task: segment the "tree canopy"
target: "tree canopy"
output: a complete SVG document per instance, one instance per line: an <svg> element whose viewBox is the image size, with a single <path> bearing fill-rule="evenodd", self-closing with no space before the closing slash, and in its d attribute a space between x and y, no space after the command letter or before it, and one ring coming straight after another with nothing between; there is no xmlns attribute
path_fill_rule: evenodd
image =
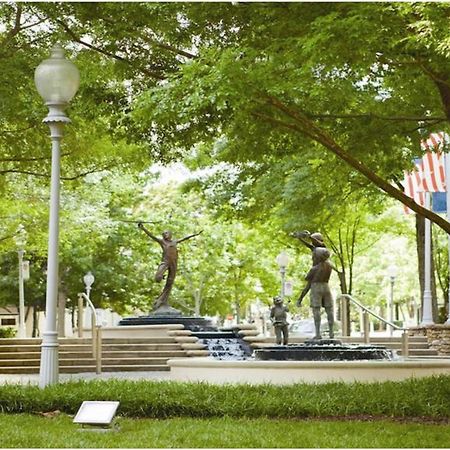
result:
<svg viewBox="0 0 450 450"><path fill-rule="evenodd" d="M152 210L151 220L166 221L179 234L195 225L206 229L201 241L189 243L201 256L185 260L176 294L187 309L210 313L225 312L231 301L239 309L258 294L253 288L260 283L268 293L276 281L273 260L280 246L290 247L299 279L309 260L287 233L300 229L322 230L335 251L335 262L345 274L345 289L351 292L361 273L353 273L356 255L375 245L376 235L404 227L404 239L412 239L410 227L383 214L392 204L389 195L450 232L450 225L444 218L416 204L402 193L403 170L412 170L412 158L421 155L420 140L434 130L447 131L450 114L450 5L443 3L245 3L150 2L112 3L6 3L0 4L0 181L2 217L0 248L6 253L13 248L11 239L21 222L28 228L30 251L44 268L50 154L48 132L41 121L47 112L33 85L33 72L54 42L61 42L81 72L81 87L68 112L72 122L63 141L62 174L63 190L61 279L71 297L81 272L98 266L98 304L112 305L122 313L131 307L148 308L148 298L156 293L148 267L157 263L158 249L147 249L129 223L113 221ZM159 189L147 169L154 161L166 164L181 160L197 175L179 188Z"/></svg>

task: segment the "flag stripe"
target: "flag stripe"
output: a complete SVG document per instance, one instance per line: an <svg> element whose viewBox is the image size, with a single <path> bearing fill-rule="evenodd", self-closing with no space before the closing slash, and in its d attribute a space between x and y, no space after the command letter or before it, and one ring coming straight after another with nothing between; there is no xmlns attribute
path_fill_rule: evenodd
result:
<svg viewBox="0 0 450 450"><path fill-rule="evenodd" d="M437 133L431 133L428 139L421 141L421 146L426 152L423 158L423 165L422 188L424 191L433 192L446 192L446 182L444 162L443 154L439 150L444 148L446 140L446 135L443 131Z"/></svg>
<svg viewBox="0 0 450 450"><path fill-rule="evenodd" d="M421 160L415 160L415 170L411 172L404 171L404 190L405 194L413 199L417 203L422 206L426 205L425 204L425 195L423 191L421 191L422 171L423 166ZM410 214L414 212L404 204L404 210L405 214Z"/></svg>
<svg viewBox="0 0 450 450"><path fill-rule="evenodd" d="M450 139L446 133L442 132L431 133L427 139L420 142L420 146L425 153L422 159L414 159L415 167L412 172L404 172L404 191L406 195L410 197L421 206L425 206L425 192L446 192L445 160L443 152ZM404 210L406 214L414 213L412 210L404 205Z"/></svg>

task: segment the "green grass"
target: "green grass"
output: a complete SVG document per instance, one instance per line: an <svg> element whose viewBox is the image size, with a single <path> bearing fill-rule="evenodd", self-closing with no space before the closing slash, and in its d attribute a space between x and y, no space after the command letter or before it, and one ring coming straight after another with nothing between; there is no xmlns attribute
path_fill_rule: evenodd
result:
<svg viewBox="0 0 450 450"><path fill-rule="evenodd" d="M0 447L5 448L231 448L371 448L447 448L450 441L450 427L446 425L411 423L397 423L385 420L369 422L351 421L287 420L262 418L258 419L214 418L203 419L189 418L177 418L161 420L153 419L134 419L119 417L115 420L120 430L105 433L90 431L80 431L80 426L72 423L72 417L64 414L51 418L26 414L0 414Z"/></svg>
<svg viewBox="0 0 450 450"><path fill-rule="evenodd" d="M363 415L382 417L419 418L424 417L434 419L450 418L450 376L437 376L428 378L414 379L398 382L369 383L356 383L300 384L288 386L261 385L257 386L243 385L214 386L203 383L182 383L116 380L62 383L42 389L36 386L6 385L0 386L0 412L15 413L32 413L59 410L68 414L75 414L83 400L120 400L119 415L137 418L162 418L185 417L210 418L217 417L278 418L300 418Z"/></svg>

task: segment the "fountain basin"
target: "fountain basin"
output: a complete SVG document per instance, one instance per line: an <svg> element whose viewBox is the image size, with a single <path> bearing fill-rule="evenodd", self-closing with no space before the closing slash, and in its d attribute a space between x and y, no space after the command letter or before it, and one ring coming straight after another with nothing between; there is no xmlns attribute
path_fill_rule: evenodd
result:
<svg viewBox="0 0 450 450"><path fill-rule="evenodd" d="M178 381L206 382L212 384L266 384L286 385L298 383L363 382L399 381L414 377L418 378L441 374L450 375L450 358L439 358L427 359L413 358L393 360L347 361L258 361L254 360L232 361L228 360L222 361L207 357L201 358L185 358L173 359L168 361L171 371L171 379Z"/></svg>
<svg viewBox="0 0 450 450"><path fill-rule="evenodd" d="M313 341L303 344L294 344L283 346L265 346L264 348L255 350L255 360L300 361L342 361L365 360L393 360L396 356L394 351L380 345L356 345L344 344L337 340L323 340L319 341Z"/></svg>

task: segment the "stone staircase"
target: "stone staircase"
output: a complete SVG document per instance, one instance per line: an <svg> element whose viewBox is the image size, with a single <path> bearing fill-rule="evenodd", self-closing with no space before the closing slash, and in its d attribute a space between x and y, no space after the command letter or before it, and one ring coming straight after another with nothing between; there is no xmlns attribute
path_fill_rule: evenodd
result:
<svg viewBox="0 0 450 450"><path fill-rule="evenodd" d="M409 336L408 341L409 353L408 357L438 357L438 354L436 350L430 348L426 337L418 336ZM396 351L399 356L402 356L402 344L401 337L389 337L372 337L369 344L378 345L382 345L388 348ZM342 342L353 344L364 344L364 341L362 337L338 337Z"/></svg>
<svg viewBox="0 0 450 450"><path fill-rule="evenodd" d="M187 352L175 338L170 337L106 338L102 339L102 372L127 371L166 371L170 370L167 364L168 359L188 356ZM41 345L41 339L32 338L30 339L0 339L0 374L26 374L39 373ZM59 338L59 357L60 373L95 372L95 360L92 355L92 344L90 338Z"/></svg>

